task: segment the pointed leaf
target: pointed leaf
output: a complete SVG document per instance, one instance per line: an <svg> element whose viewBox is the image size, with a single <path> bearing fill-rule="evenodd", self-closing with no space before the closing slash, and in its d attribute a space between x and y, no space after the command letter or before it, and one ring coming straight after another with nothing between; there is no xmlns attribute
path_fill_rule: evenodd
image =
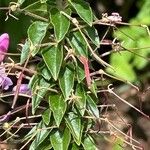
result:
<svg viewBox="0 0 150 150"><path fill-rule="evenodd" d="M39 76L32 88L33 97L32 98L32 113L34 114L36 109L39 105L42 99L45 95L47 91L50 86L50 84L49 83L44 80L46 79L43 79L43 78Z"/></svg>
<svg viewBox="0 0 150 150"><path fill-rule="evenodd" d="M37 134L34 140L30 146L29 150L35 150L45 139L49 134L51 131L52 130L47 130L45 129L46 127L44 123L42 122L41 121L37 127L37 131L36 129Z"/></svg>
<svg viewBox="0 0 150 150"><path fill-rule="evenodd" d="M58 45L59 46L53 46L49 47L44 50L43 49L42 56L43 58L45 63L50 71L54 79L57 80L60 70L61 65L62 63L63 57L63 53L62 46Z"/></svg>
<svg viewBox="0 0 150 150"><path fill-rule="evenodd" d="M74 68L71 68L74 66L67 66L65 69L65 70L59 80L59 84L63 94L65 98L65 100L67 100L73 87L74 83Z"/></svg>
<svg viewBox="0 0 150 150"><path fill-rule="evenodd" d="M77 55L87 56L86 57L88 56L87 45L83 37L79 31L75 31L77 32L70 33L70 42L71 46L75 51Z"/></svg>
<svg viewBox="0 0 150 150"><path fill-rule="evenodd" d="M99 111L95 102L88 94L87 96L87 109L89 113L89 115L92 115L94 117L99 118Z"/></svg>
<svg viewBox="0 0 150 150"><path fill-rule="evenodd" d="M30 43L27 39L26 41L22 48L21 54L20 63L21 65L25 62L28 57L30 50Z"/></svg>
<svg viewBox="0 0 150 150"><path fill-rule="evenodd" d="M60 124L65 113L67 105L62 95L55 94L51 94L49 97L49 104L51 109L53 113L54 118L57 126L59 127Z"/></svg>
<svg viewBox="0 0 150 150"><path fill-rule="evenodd" d="M33 92L35 85L38 80L38 77L40 77L36 74L32 76L29 82L28 86L31 90L32 89Z"/></svg>
<svg viewBox="0 0 150 150"><path fill-rule="evenodd" d="M78 146L79 144L80 146L81 140L82 135L83 127L81 123L81 117L80 119L79 115L75 114L74 112L70 112L68 116L68 117L65 118L66 122L67 125L74 139Z"/></svg>
<svg viewBox="0 0 150 150"><path fill-rule="evenodd" d="M71 135L68 129L67 128L62 132L61 132L58 130L53 133L50 137L50 140L52 145L54 149L55 150L68 150L68 147L71 139Z"/></svg>
<svg viewBox="0 0 150 150"><path fill-rule="evenodd" d="M47 5L44 3L40 4L42 3L40 1L36 1L38 2L35 2L29 5L23 9L23 10L36 13L40 13L41 14L39 15L44 14L42 15L47 14Z"/></svg>
<svg viewBox="0 0 150 150"><path fill-rule="evenodd" d="M57 42L61 41L65 36L68 31L70 24L70 20L62 14L61 13L58 9L54 8L52 10L51 8L50 15L50 19L54 27L55 36L57 40ZM68 9L64 12L69 15L71 14L71 13L70 9Z"/></svg>
<svg viewBox="0 0 150 150"><path fill-rule="evenodd" d="M43 77L44 79L49 80L51 79L51 74L49 70L43 61L41 61L38 65L37 72L38 70L38 74L39 72Z"/></svg>
<svg viewBox="0 0 150 150"><path fill-rule="evenodd" d="M49 109L48 109L44 111L42 115L43 122L47 125L50 123L51 114L51 110Z"/></svg>
<svg viewBox="0 0 150 150"><path fill-rule="evenodd" d="M75 104L76 104L78 110L83 117L86 107L86 93L83 86L81 85L83 84L78 84L76 88L76 90L75 94L78 98L75 100Z"/></svg>
<svg viewBox="0 0 150 150"><path fill-rule="evenodd" d="M90 39L93 43L94 44L98 47L100 46L100 41L99 36L97 30L93 27L87 27L83 29L85 30L84 31L86 34Z"/></svg>
<svg viewBox="0 0 150 150"><path fill-rule="evenodd" d="M82 144L85 150L97 150L96 145L94 141L90 135L86 135L85 140L84 138L83 144Z"/></svg>
<svg viewBox="0 0 150 150"><path fill-rule="evenodd" d="M83 64L80 63L82 62L77 61L76 68L77 79L79 83L82 82L85 77L85 73Z"/></svg>
<svg viewBox="0 0 150 150"><path fill-rule="evenodd" d="M71 4L78 14L85 22L91 26L92 26L93 18L93 14L91 8L88 3L84 2L86 1L78 0L69 0L70 4Z"/></svg>
<svg viewBox="0 0 150 150"><path fill-rule="evenodd" d="M38 45L41 44L42 41L46 33L48 25L48 23L39 21L35 21L37 22L33 22L28 29L28 36L30 43L30 50L33 52L31 52L34 57L37 53L38 53L39 49Z"/></svg>
<svg viewBox="0 0 150 150"><path fill-rule="evenodd" d="M52 146L49 140L49 138L46 138L37 148L37 150L48 150L52 149ZM34 148L34 150L35 150L35 149Z"/></svg>

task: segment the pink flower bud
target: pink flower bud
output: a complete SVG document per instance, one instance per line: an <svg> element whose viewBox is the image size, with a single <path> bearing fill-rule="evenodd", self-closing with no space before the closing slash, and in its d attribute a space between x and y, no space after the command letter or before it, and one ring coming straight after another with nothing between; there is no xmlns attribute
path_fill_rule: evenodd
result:
<svg viewBox="0 0 150 150"><path fill-rule="evenodd" d="M1 35L0 38L0 61L1 63L4 59L5 55L5 52L6 54L9 46L9 35L6 33L5 33Z"/></svg>

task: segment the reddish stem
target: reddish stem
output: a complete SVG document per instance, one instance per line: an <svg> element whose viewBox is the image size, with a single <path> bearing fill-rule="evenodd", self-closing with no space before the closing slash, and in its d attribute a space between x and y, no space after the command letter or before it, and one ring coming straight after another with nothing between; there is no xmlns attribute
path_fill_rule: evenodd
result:
<svg viewBox="0 0 150 150"><path fill-rule="evenodd" d="M86 80L88 87L92 86L91 85L91 80L90 73L89 69L88 58L84 57L85 56L80 56L79 58L80 62L84 65L84 68Z"/></svg>

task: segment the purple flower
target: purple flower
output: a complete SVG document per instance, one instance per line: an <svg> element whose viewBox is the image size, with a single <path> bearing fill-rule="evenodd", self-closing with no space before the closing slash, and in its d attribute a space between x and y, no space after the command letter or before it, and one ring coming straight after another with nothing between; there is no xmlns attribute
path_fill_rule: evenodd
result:
<svg viewBox="0 0 150 150"><path fill-rule="evenodd" d="M1 35L0 38L0 61L1 63L4 59L5 55L5 52L6 54L9 46L9 35L6 33L5 33Z"/></svg>
<svg viewBox="0 0 150 150"><path fill-rule="evenodd" d="M31 95L31 91L28 86L28 84L21 84L19 89L19 93L24 94L26 94ZM17 84L13 89L14 90L11 90L15 92L17 88Z"/></svg>
<svg viewBox="0 0 150 150"><path fill-rule="evenodd" d="M4 67L0 67L0 87L2 87L2 89L7 90L8 90L9 86L13 85L13 84L12 80L8 77L7 78L7 74L5 72L5 68Z"/></svg>

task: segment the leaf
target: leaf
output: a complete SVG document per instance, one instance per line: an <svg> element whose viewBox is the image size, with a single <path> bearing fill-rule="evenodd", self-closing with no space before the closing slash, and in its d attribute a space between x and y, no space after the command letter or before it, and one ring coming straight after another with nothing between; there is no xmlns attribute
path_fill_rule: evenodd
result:
<svg viewBox="0 0 150 150"><path fill-rule="evenodd" d="M37 148L37 150L48 150L52 149L52 146L49 140L49 138L46 138ZM35 150L35 149L34 148L34 150Z"/></svg>
<svg viewBox="0 0 150 150"><path fill-rule="evenodd" d="M40 13L41 16L43 13L43 15L47 14L47 7L46 3L43 2L42 4L40 1L36 1L38 2L35 2L29 5L22 10L24 10L29 12ZM45 0L43 0L43 1L44 1ZM38 15L39 15L39 14L38 13Z"/></svg>
<svg viewBox="0 0 150 150"><path fill-rule="evenodd" d="M90 135L86 135L86 136L82 144L85 150L97 150L96 145L96 144Z"/></svg>
<svg viewBox="0 0 150 150"><path fill-rule="evenodd" d="M74 83L74 68L71 68L74 66L68 66L70 65L66 66L65 70L61 76L59 80L59 84L62 92L64 96L65 100L67 100L70 95L70 93L73 87Z"/></svg>
<svg viewBox="0 0 150 150"><path fill-rule="evenodd" d="M76 97L77 95L77 100L76 98L75 103L76 105L78 110L83 117L86 107L86 93L83 86L81 85L83 84L77 84L75 95Z"/></svg>
<svg viewBox="0 0 150 150"><path fill-rule="evenodd" d="M40 76L39 76L35 82L32 88L32 94L33 92L32 101L32 114L34 114L36 109L39 105L42 99L45 95L48 90L48 89L50 86L50 84L49 83L45 81L45 79Z"/></svg>
<svg viewBox="0 0 150 150"><path fill-rule="evenodd" d="M60 70L63 58L63 53L62 46L58 45L57 46L53 46L49 47L44 50L43 49L42 56L43 58L45 63L50 71L55 81L56 80L57 80Z"/></svg>
<svg viewBox="0 0 150 150"><path fill-rule="evenodd" d="M38 75L36 74L32 76L29 82L28 87L33 90L34 89L32 89L38 80Z"/></svg>
<svg viewBox="0 0 150 150"><path fill-rule="evenodd" d="M70 42L68 42L72 45L71 46L75 51L77 55L87 56L86 57L88 56L87 45L83 37L79 31L75 31L77 32L70 33L70 38L69 36Z"/></svg>
<svg viewBox="0 0 150 150"><path fill-rule="evenodd" d="M49 97L49 104L51 109L53 113L54 118L57 126L59 127L60 124L65 113L67 106L67 105L62 95L56 94L51 94Z"/></svg>
<svg viewBox="0 0 150 150"><path fill-rule="evenodd" d="M20 62L21 65L25 62L28 57L30 50L30 43L27 39L24 45L23 45L21 53Z"/></svg>
<svg viewBox="0 0 150 150"><path fill-rule="evenodd" d="M87 109L89 113L89 115L92 115L94 117L99 118L99 111L96 104L92 98L88 95L87 96Z"/></svg>
<svg viewBox="0 0 150 150"><path fill-rule="evenodd" d="M36 134L37 128L37 126L36 126L32 127L32 129L27 133L28 134L23 137L23 142L27 141L28 140L35 134Z"/></svg>
<svg viewBox="0 0 150 150"><path fill-rule="evenodd" d="M98 47L100 47L100 41L99 36L97 30L93 27L88 27L90 26L86 27L85 26L84 31L86 34L90 39L93 43L94 44Z"/></svg>
<svg viewBox="0 0 150 150"><path fill-rule="evenodd" d="M89 5L89 4L84 1L80 0L69 0L70 3L76 11L79 16L88 24L91 26L92 26L93 18L93 14L90 6Z"/></svg>
<svg viewBox="0 0 150 150"><path fill-rule="evenodd" d="M31 46L30 44L30 48L32 56L34 56L38 53L39 49L39 47L36 47L40 44L41 44L42 41L46 33L48 25L48 23L39 21L36 21L34 22L29 26L28 31L28 36Z"/></svg>
<svg viewBox="0 0 150 150"><path fill-rule="evenodd" d="M144 44L144 47L149 47L150 43L149 45L150 41L150 38L148 36L144 36L142 39L142 37L138 39L137 47L140 48L135 51L134 49L134 52L146 58L147 58L150 53L150 51L148 49L142 50L141 51L141 46L142 48ZM138 69L143 69L149 62L149 61L145 59L135 55L134 58L133 63L132 61L132 65L136 67Z"/></svg>
<svg viewBox="0 0 150 150"><path fill-rule="evenodd" d="M43 77L44 79L49 80L51 79L51 74L49 70L43 61L41 61L38 65L37 72L38 70L38 74L39 72Z"/></svg>
<svg viewBox="0 0 150 150"><path fill-rule="evenodd" d="M85 73L84 69L83 64L80 63L82 62L77 61L76 67L76 71L78 83L82 82L85 77Z"/></svg>
<svg viewBox="0 0 150 150"><path fill-rule="evenodd" d="M68 147L71 139L71 135L68 129L69 128L64 128L66 129L62 132L61 132L58 130L51 134L53 135L50 135L50 140L52 145L54 149L55 150L68 150Z"/></svg>
<svg viewBox="0 0 150 150"><path fill-rule="evenodd" d="M93 79L91 86L90 87L90 91L95 95L93 96L98 97L97 94L97 86L95 81Z"/></svg>
<svg viewBox="0 0 150 150"><path fill-rule="evenodd" d="M37 127L36 133L37 132L36 136L34 140L30 146L29 150L35 150L45 139L49 134L51 131L51 130L44 129L46 128L46 127L44 123L42 122L41 121Z"/></svg>
<svg viewBox="0 0 150 150"><path fill-rule="evenodd" d="M47 109L43 112L42 117L43 121L47 126L50 122L51 114L51 110L50 109Z"/></svg>
<svg viewBox="0 0 150 150"><path fill-rule="evenodd" d="M54 30L55 36L57 40L57 42L60 42L65 36L68 31L70 24L70 20L62 14L61 13L58 9L54 8L52 10L51 8L50 15L50 19L54 27ZM70 16L71 12L71 10L69 9L65 10L64 12Z"/></svg>
<svg viewBox="0 0 150 150"><path fill-rule="evenodd" d="M125 58L127 57L125 56L126 54L123 52L121 52L121 56L119 53L112 54L111 57L110 61L111 63L110 62L111 66L116 70L114 71L111 69L107 68L107 71L112 74L119 78L132 82L136 80L136 75L134 71L132 66L130 64ZM125 54L125 55L124 55L122 54Z"/></svg>
<svg viewBox="0 0 150 150"><path fill-rule="evenodd" d="M72 145L72 149L70 150L79 150L79 148L74 142Z"/></svg>
<svg viewBox="0 0 150 150"><path fill-rule="evenodd" d="M82 135L83 127L81 123L81 117L80 119L79 115L75 114L74 112L70 112L68 116L68 117L65 118L66 122L67 125L74 139L78 146L79 144L80 146L81 140Z"/></svg>

